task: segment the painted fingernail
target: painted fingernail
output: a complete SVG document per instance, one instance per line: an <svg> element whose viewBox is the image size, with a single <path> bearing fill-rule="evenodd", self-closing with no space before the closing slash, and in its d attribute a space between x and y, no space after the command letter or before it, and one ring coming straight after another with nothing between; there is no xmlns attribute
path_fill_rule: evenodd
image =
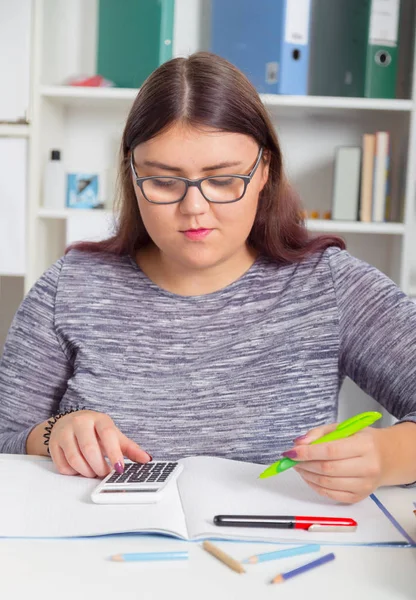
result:
<svg viewBox="0 0 416 600"><path fill-rule="evenodd" d="M291 459L295 459L297 457L297 453L296 450L288 450L290 451L283 452L282 455L283 456Z"/></svg>
<svg viewBox="0 0 416 600"><path fill-rule="evenodd" d="M149 457L149 461L152 461L153 459L151 455L147 452L147 453Z"/></svg>
<svg viewBox="0 0 416 600"><path fill-rule="evenodd" d="M124 467L121 461L119 461L114 464L114 469L118 474L122 474L124 471Z"/></svg>
<svg viewBox="0 0 416 600"><path fill-rule="evenodd" d="M305 440L309 437L308 436L307 434L300 436L296 438L295 437L294 443L300 442Z"/></svg>

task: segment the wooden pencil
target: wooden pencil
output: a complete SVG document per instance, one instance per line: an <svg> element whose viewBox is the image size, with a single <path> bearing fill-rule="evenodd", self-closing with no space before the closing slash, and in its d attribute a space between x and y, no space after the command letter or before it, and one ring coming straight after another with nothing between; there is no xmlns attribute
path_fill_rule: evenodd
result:
<svg viewBox="0 0 416 600"><path fill-rule="evenodd" d="M242 565L237 561L208 541L204 541L202 545L204 549L219 560L226 565L231 569L238 573L244 573L246 572Z"/></svg>

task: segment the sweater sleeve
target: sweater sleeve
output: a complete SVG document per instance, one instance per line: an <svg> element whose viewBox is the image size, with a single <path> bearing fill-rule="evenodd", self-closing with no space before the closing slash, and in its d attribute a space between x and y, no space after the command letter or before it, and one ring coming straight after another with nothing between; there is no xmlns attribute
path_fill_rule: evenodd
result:
<svg viewBox="0 0 416 600"><path fill-rule="evenodd" d="M347 375L362 389L375 399L399 420L416 422L416 305L386 276L373 267L351 256L345 251L337 251L330 254L329 260L333 278L339 314L340 338L340 375Z"/></svg>
<svg viewBox="0 0 416 600"><path fill-rule="evenodd" d="M36 283L23 301L14 318L7 337L3 355L0 362L0 453L25 453L27 437L34 426L50 417L58 410L60 401L66 389L67 383L72 371L70 362L64 353L55 332L54 321L56 292L63 259L59 259Z"/></svg>

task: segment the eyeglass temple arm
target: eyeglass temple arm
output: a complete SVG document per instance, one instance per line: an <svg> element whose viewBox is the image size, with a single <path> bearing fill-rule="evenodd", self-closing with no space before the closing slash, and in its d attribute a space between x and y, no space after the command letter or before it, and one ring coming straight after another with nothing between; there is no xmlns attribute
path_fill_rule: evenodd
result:
<svg viewBox="0 0 416 600"><path fill-rule="evenodd" d="M131 151L130 156L130 163L131 169L137 181L138 177L138 176L135 170L134 162L133 157L133 151Z"/></svg>
<svg viewBox="0 0 416 600"><path fill-rule="evenodd" d="M264 148L262 146L261 148L255 164L252 169L248 176L251 179L255 172L259 164L262 157Z"/></svg>

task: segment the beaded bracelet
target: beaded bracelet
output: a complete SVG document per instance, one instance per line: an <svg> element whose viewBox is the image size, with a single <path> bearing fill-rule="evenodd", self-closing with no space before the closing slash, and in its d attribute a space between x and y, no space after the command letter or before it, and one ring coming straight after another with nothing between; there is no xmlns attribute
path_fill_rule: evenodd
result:
<svg viewBox="0 0 416 600"><path fill-rule="evenodd" d="M82 410L85 410L84 406L79 408L71 409L64 412L60 412L47 421L48 425L45 428L45 432L42 436L45 438L44 445L47 446L47 452L50 456L50 452L49 445L51 432L54 425L59 419L68 414Z"/></svg>

